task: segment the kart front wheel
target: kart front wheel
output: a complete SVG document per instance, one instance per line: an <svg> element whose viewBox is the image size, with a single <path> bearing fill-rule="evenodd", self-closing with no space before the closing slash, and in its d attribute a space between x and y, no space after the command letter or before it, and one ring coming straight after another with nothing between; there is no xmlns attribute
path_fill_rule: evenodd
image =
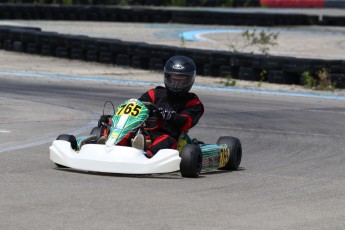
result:
<svg viewBox="0 0 345 230"><path fill-rule="evenodd" d="M63 140L69 142L70 142L71 146L73 150L77 150L77 142L75 136L67 134L61 134L63 135L59 135L56 140ZM68 167L55 163L56 166L60 168L68 168Z"/></svg>
<svg viewBox="0 0 345 230"><path fill-rule="evenodd" d="M180 155L181 159L180 166L180 171L182 176L185 177L195 178L199 176L202 166L202 154L201 150L199 146L189 144L184 146L182 150Z"/></svg>
<svg viewBox="0 0 345 230"><path fill-rule="evenodd" d="M56 140L63 140L69 142L70 142L71 146L73 150L77 150L78 147L77 142L75 136L67 134L61 134L63 135L59 135Z"/></svg>
<svg viewBox="0 0 345 230"><path fill-rule="evenodd" d="M230 153L229 156L227 164L223 167L219 169L232 170L237 170L241 162L242 154L242 148L240 140L237 138L229 136L222 136L224 137L220 137L217 142L217 145L226 144L228 147Z"/></svg>

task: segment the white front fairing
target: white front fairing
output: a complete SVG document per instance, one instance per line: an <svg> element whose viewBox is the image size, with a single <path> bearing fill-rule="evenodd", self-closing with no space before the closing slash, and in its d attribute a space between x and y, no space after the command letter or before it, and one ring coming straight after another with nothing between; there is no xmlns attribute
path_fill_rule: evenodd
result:
<svg viewBox="0 0 345 230"><path fill-rule="evenodd" d="M121 146L109 146L98 144L84 144L79 152L73 150L69 142L61 140L55 140L50 147L50 159L55 163L75 169L99 172L133 174L142 174L165 173L178 171L181 159L177 150L167 149L160 150L155 156L150 159L144 156L142 151L131 147Z"/></svg>

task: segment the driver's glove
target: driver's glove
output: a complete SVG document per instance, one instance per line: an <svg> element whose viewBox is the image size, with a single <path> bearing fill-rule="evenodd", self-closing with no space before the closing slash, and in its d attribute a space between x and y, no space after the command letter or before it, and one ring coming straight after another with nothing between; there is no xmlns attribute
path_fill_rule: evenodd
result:
<svg viewBox="0 0 345 230"><path fill-rule="evenodd" d="M159 107L157 111L157 112L162 119L165 120L170 120L176 112L168 109L166 109Z"/></svg>

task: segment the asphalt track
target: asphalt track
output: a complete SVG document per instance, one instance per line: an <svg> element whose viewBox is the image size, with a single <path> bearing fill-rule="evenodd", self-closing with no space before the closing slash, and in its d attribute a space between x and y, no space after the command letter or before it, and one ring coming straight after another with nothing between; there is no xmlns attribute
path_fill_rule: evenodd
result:
<svg viewBox="0 0 345 230"><path fill-rule="evenodd" d="M189 134L208 143L215 143L219 136L227 135L236 136L242 141L243 157L240 169L234 172L220 171L204 173L197 179L182 178L179 173L152 175L127 175L92 173L58 169L49 159L48 147L60 133L85 134L97 123L97 119L102 112L104 101L111 100L117 104L129 98L138 96L153 85L96 80L48 77L65 69L75 69L71 75L84 77L96 68L92 64L71 62L48 58L36 63L34 56L11 59L5 59L11 55L1 52L0 75L0 229L184 229L345 229L345 141L345 115L344 98L301 94L264 92L253 90L227 90L209 87L197 87L193 89L204 103L207 110L199 123ZM113 76L115 70L102 66L108 70L98 75ZM27 62L26 66L19 68L15 60L21 63ZM118 33L125 39L131 35ZM28 22L40 26L45 25L35 22ZM66 27L65 23L60 23L62 28ZM15 71L23 73L16 76ZM74 26L67 29L74 30Z"/></svg>
<svg viewBox="0 0 345 230"><path fill-rule="evenodd" d="M220 135L232 135L241 139L243 147L243 158L240 170L232 172L220 171L202 174L198 179L182 178L178 172L158 175L125 175L92 173L58 169L49 159L48 148L51 142L58 134L65 133L84 134L95 124L98 116L102 113L104 101L110 99L116 104L126 99L138 96L151 85L131 85L126 86L112 83L29 77L25 78L8 75L0 75L1 104L0 155L0 229L277 229L343 229L345 225L345 183L344 151L345 109L343 100L264 94L256 92L223 91L215 89L194 89L206 106L206 111L198 126L191 131L192 136L209 143L214 143Z"/></svg>

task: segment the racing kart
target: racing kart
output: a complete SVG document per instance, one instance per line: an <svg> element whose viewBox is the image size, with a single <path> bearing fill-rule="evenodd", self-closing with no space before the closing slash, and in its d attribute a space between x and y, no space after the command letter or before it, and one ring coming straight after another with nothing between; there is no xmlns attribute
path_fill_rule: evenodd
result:
<svg viewBox="0 0 345 230"><path fill-rule="evenodd" d="M129 99L119 105L116 112L113 105L114 115L104 115L104 110L97 127L93 128L90 135L78 137L72 135L66 134L59 135L49 148L50 150L50 160L54 162L58 167L97 172L128 174L148 174L167 173L179 171L183 177L198 177L200 172L218 169L225 170L237 170L241 162L242 152L241 142L238 138L227 136L220 137L216 144L207 144L196 139L191 139L187 132L182 133L178 141L178 145L177 149L161 149L151 158L147 158L145 150L151 141L146 134L161 127L163 121L157 116L149 116L157 111L157 107L152 103L146 102L142 102L136 99ZM131 139L131 146L124 146L118 145L123 138L130 135Z"/></svg>

